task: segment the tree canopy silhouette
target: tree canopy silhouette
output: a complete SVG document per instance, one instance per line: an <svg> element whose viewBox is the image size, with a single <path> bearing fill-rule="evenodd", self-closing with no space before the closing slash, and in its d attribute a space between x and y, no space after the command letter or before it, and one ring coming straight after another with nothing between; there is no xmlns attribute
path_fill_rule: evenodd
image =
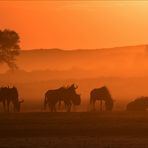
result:
<svg viewBox="0 0 148 148"><path fill-rule="evenodd" d="M15 62L16 59L14 58L19 55L20 49L19 42L20 44L20 39L19 35L15 31L7 29L3 29L5 30L0 30L0 63L6 63L10 68L15 69L17 68L17 66Z"/></svg>

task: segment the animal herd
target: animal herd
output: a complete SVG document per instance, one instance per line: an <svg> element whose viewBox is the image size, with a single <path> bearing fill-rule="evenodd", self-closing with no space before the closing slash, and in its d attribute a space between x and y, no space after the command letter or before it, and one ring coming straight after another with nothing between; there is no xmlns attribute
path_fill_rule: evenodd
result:
<svg viewBox="0 0 148 148"><path fill-rule="evenodd" d="M13 105L13 108L14 112L19 112L20 110L20 106L22 102L23 104L24 100L19 100L19 97L17 88L13 86L12 88L6 87L1 87L0 90L0 102L2 102L4 110L4 112L9 112L10 108L10 103L14 104Z"/></svg>
<svg viewBox="0 0 148 148"><path fill-rule="evenodd" d="M67 87L61 87L59 88L46 91L44 95L44 110L46 110L47 106L51 112L57 112L57 107L60 108L63 102L66 111L69 112L71 111L72 106L76 106L81 104L81 97L78 93L77 95L76 89L79 87L74 85L76 84L73 84ZM2 102L4 112L9 112L10 110L10 103L12 103L14 112L20 112L21 104L22 102L23 104L24 100L19 100L19 96L17 88L13 86L14 87L0 87L0 102ZM114 102L108 89L106 86L102 86L104 87L93 89L90 93L90 105L91 111L96 111L95 104L97 100L100 101L100 110L102 113L103 109L103 101L104 103L105 109L103 110L110 111L113 109ZM127 105L127 111L146 111L148 108L148 97L142 97L138 98L128 104Z"/></svg>
<svg viewBox="0 0 148 148"><path fill-rule="evenodd" d="M79 105L81 104L81 100L80 95L76 93L77 85L76 87L73 83L71 86L67 87L61 87L57 89L52 90L48 90L45 94L44 105L44 109L46 109L47 104L48 106L51 111L52 112L56 112L56 105L57 103L59 107L61 106L61 102L63 101L66 109L68 113L69 112L71 111L71 106L74 105Z"/></svg>

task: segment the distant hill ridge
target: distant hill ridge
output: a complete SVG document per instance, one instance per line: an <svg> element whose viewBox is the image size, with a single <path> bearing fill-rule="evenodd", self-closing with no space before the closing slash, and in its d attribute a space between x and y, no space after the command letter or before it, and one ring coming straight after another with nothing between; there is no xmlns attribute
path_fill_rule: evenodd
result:
<svg viewBox="0 0 148 148"><path fill-rule="evenodd" d="M22 50L20 55L18 56L17 61L19 68L29 72L34 71L38 72L41 71L46 73L53 72L53 71L58 73L63 71L65 75L67 70L69 73L69 75L76 75L71 73L73 73L81 71L81 77L85 77L90 76L92 72L94 72L93 76L119 76L123 75L125 76L130 75L139 76L148 75L148 45L136 45L138 46L133 46L117 47L113 48L93 49L84 49L68 50L56 49L58 48L52 49L40 49L26 50Z"/></svg>
<svg viewBox="0 0 148 148"><path fill-rule="evenodd" d="M99 52L111 50L113 51L114 50L115 51L120 50L124 50L128 49L132 50L133 49L134 51L134 48L147 48L148 46L148 45L136 45L134 46L123 46L117 47L107 48L93 49L78 49L66 50L58 48L44 49L45 48L35 49L22 50L22 52L26 52L37 51L44 51L42 52L46 51L47 53L47 51L54 52L79 52L77 51L84 52L92 52L96 51L94 52L99 51Z"/></svg>
<svg viewBox="0 0 148 148"><path fill-rule="evenodd" d="M121 62L125 64L127 61L127 57L129 61L137 61L138 56L143 59L146 54L147 56L147 52L148 50L147 45L138 45L140 46L135 46L117 47L113 48L97 49L86 49L80 50L82 49L72 50L51 49L44 49L26 50L22 50L20 55L18 58L18 65L19 65L21 69L29 70L38 70L43 69L41 70L49 69L53 70L54 69L58 70L69 69L73 67L76 67L84 69L95 69L101 66L102 64L110 67L112 64L116 64L116 62L120 63Z"/></svg>

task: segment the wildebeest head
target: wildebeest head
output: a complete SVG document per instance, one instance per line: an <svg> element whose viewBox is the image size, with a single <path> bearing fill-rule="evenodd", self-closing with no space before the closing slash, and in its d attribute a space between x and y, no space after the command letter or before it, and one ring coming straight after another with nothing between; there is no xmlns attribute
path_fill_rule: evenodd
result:
<svg viewBox="0 0 148 148"><path fill-rule="evenodd" d="M76 87L73 83L72 85L66 88L65 89L65 94L72 96L70 95L76 95L76 90L78 87L77 85Z"/></svg>
<svg viewBox="0 0 148 148"><path fill-rule="evenodd" d="M79 96L76 92L76 89L79 87L74 85L76 84L72 84L72 85L64 89L63 93L63 97L65 101L69 102L70 101L75 105L80 105L81 102L80 95Z"/></svg>
<svg viewBox="0 0 148 148"><path fill-rule="evenodd" d="M78 86L74 84L72 84L69 88L74 90L78 88Z"/></svg>

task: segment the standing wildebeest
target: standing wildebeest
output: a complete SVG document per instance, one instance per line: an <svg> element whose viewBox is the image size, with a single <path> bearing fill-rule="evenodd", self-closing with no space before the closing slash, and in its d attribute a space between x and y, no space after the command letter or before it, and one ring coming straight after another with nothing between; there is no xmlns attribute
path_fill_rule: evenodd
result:
<svg viewBox="0 0 148 148"><path fill-rule="evenodd" d="M65 93L63 95L62 99L60 99L59 103L59 107L62 100L63 101L66 109L67 109L67 112L70 112L71 110L72 105L75 106L77 106L81 104L81 99L79 94L76 94L76 92L69 89L71 89L71 87L69 88L65 88Z"/></svg>
<svg viewBox="0 0 148 148"><path fill-rule="evenodd" d="M80 105L81 104L81 100L80 95L76 93L76 88L77 90L78 86L75 86L73 83L71 86L64 88L62 94L61 93L62 96L59 101L59 107L62 100L63 101L68 112L72 111L71 110L72 105L75 106Z"/></svg>
<svg viewBox="0 0 148 148"><path fill-rule="evenodd" d="M113 101L108 89L106 89L108 88L104 86L100 88L97 88L93 89L90 93L90 104L94 111L95 109L95 102L98 100L100 100L100 109L102 113L102 101L105 101L105 107L107 111L111 111L113 107Z"/></svg>
<svg viewBox="0 0 148 148"><path fill-rule="evenodd" d="M45 93L44 106L45 110L46 108L47 103L49 107L49 108L51 111L52 113L53 111L56 112L56 105L58 102L60 106L61 102L62 101L63 101L68 112L72 111L71 110L71 106L74 105L80 105L81 102L80 95L76 94L76 93L75 89L78 88L73 85L75 84L70 85L72 86L66 88L64 87L60 87L59 89L49 90Z"/></svg>
<svg viewBox="0 0 148 148"><path fill-rule="evenodd" d="M56 112L56 105L60 99L61 95L62 92L64 88L62 87L57 89L52 90L48 90L45 94L44 105L44 109L46 109L46 105L48 104L48 106L51 112Z"/></svg>
<svg viewBox="0 0 148 148"><path fill-rule="evenodd" d="M12 103L14 108L14 112L20 112L20 104L24 102L24 100L20 101L19 100L18 92L17 88L13 86L12 88L6 87L1 87L0 90L0 100L3 104L4 110L5 111L9 112L10 108L9 110L10 103Z"/></svg>
<svg viewBox="0 0 148 148"><path fill-rule="evenodd" d="M8 88L6 87L1 87L0 90L0 102L4 103L3 104L4 112L6 112L6 105L8 92Z"/></svg>
<svg viewBox="0 0 148 148"><path fill-rule="evenodd" d="M148 108L148 97L140 97L136 99L128 104L127 105L126 110L129 111L146 111Z"/></svg>

